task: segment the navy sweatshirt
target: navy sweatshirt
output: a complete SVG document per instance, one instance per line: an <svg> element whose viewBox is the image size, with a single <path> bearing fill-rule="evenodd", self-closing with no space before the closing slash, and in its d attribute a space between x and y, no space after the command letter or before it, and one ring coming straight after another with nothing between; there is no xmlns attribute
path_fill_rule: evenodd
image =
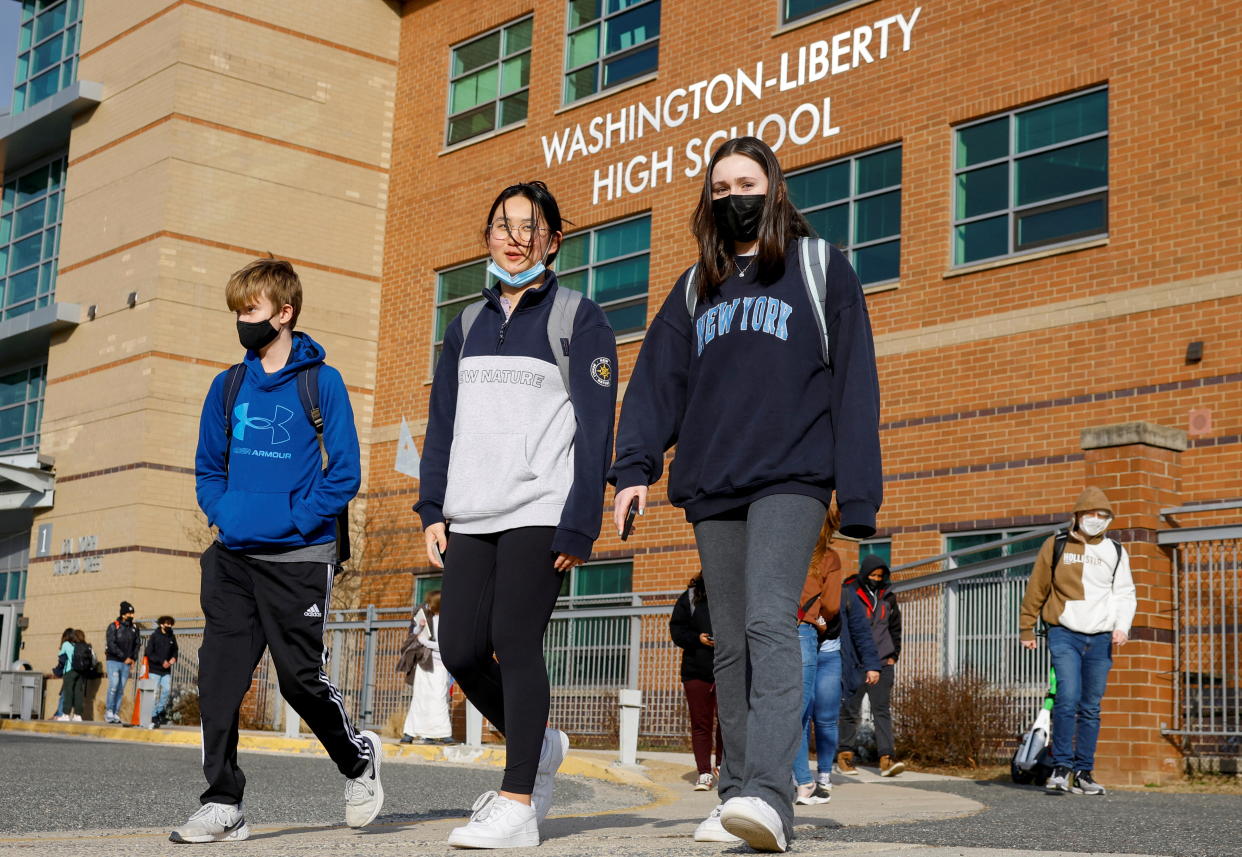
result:
<svg viewBox="0 0 1242 857"><path fill-rule="evenodd" d="M447 520L453 532L493 533L526 526L555 526L552 551L587 559L600 532L605 479L611 454L616 395L616 349L614 333L601 307L583 297L574 319L569 350L570 384L566 391L548 340L548 320L557 287L555 275L549 271L542 286L526 291L507 320L497 286L483 291L484 305L463 344L461 316L449 324L434 378L420 473L420 498L415 507L425 527Z"/></svg>
<svg viewBox="0 0 1242 857"><path fill-rule="evenodd" d="M320 408L324 423L323 441L329 458L324 471L317 435L301 403L295 386L300 370L325 360L325 350L307 335L295 331L291 354L284 367L268 375L255 351L246 351L246 371L227 425L224 412L224 383L228 371L219 373L212 383L203 406L196 462L196 499L210 524L218 527L220 544L231 550L281 550L331 542L336 538L336 519L356 494L360 485L359 445L348 394L339 371L325 364L319 370Z"/></svg>
<svg viewBox="0 0 1242 857"><path fill-rule="evenodd" d="M663 453L676 443L676 456L670 468L668 496L693 523L776 493L805 494L827 502L835 488L845 536L864 538L872 535L882 498L878 383L869 318L858 278L842 252L831 247L827 272L826 315L830 340L832 372L823 365L820 334L799 268L797 242L790 242L783 276L768 285L732 275L711 299L698 302L692 322L685 305L685 274L680 277L648 331L623 403L617 441L617 457L608 479L619 488L656 483L663 470Z"/></svg>

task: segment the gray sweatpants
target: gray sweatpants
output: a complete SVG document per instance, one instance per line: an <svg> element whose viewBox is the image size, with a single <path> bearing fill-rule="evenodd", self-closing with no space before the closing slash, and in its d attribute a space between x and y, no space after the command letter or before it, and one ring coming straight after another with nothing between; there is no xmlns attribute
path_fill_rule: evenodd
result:
<svg viewBox="0 0 1242 857"><path fill-rule="evenodd" d="M735 516L706 520L693 525L711 608L715 647L714 662L718 711L725 749L718 790L722 802L736 796L757 796L773 807L783 820L786 837L792 837L793 791L790 773L800 737L802 701L801 653L796 628L796 612L812 551L826 514L824 503L805 495L781 494L761 498Z"/></svg>

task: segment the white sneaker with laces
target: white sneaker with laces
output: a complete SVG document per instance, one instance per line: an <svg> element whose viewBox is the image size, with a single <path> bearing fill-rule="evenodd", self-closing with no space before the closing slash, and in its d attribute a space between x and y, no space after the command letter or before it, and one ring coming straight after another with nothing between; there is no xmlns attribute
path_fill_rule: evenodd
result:
<svg viewBox="0 0 1242 857"><path fill-rule="evenodd" d="M378 735L369 730L359 733L359 737L371 745L371 762L366 769L359 777L347 780L345 788L345 814L346 822L349 827L357 828L365 826L375 819L383 805L384 793L379 773L383 753L382 744Z"/></svg>
<svg viewBox="0 0 1242 857"><path fill-rule="evenodd" d="M75 713L69 718L71 722L83 722L81 715Z"/></svg>
<svg viewBox="0 0 1242 857"><path fill-rule="evenodd" d="M697 826L693 837L696 842L715 842L732 843L741 842L740 838L728 832L721 824L720 817L723 808L723 804L716 806L708 816Z"/></svg>
<svg viewBox="0 0 1242 857"><path fill-rule="evenodd" d="M557 729L547 728L544 736L536 775L531 796L538 823L542 825L552 805L556 773L566 756L569 748L569 739L566 733Z"/></svg>
<svg viewBox="0 0 1242 857"><path fill-rule="evenodd" d="M206 803L188 819L185 824L171 832L169 838L171 842L184 844L247 840L249 836L249 829L246 823L240 806L217 803Z"/></svg>
<svg viewBox="0 0 1242 857"><path fill-rule="evenodd" d="M826 803L830 800L830 795L826 796L820 794L821 787L817 784L813 782L797 786L795 804L798 805L815 805Z"/></svg>
<svg viewBox="0 0 1242 857"><path fill-rule="evenodd" d="M714 779L712 773L703 773L698 776L694 789L696 791L708 791L714 786Z"/></svg>
<svg viewBox="0 0 1242 857"><path fill-rule="evenodd" d="M490 790L477 798L473 806L470 820L466 825L454 829L448 839L448 844L453 847L486 849L501 848L534 847L540 844L535 808L501 796Z"/></svg>
<svg viewBox="0 0 1242 857"><path fill-rule="evenodd" d="M752 848L758 851L773 852L786 852L787 842L782 822L775 809L759 798L751 796L733 797L723 805L720 816L720 821L725 830L743 840Z"/></svg>

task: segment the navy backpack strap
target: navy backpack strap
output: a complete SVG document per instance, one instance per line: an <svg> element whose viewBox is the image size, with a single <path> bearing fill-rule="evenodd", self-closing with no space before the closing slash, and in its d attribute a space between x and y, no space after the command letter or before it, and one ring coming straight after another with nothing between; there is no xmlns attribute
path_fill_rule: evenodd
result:
<svg viewBox="0 0 1242 857"><path fill-rule="evenodd" d="M319 404L319 385L318 381L320 364L313 364L299 373L297 380L297 390L303 409L316 431L317 435L322 435L324 425Z"/></svg>
<svg viewBox="0 0 1242 857"><path fill-rule="evenodd" d="M246 368L244 362L232 365L227 372L224 384L224 394L223 405L226 434L226 441L224 454L225 460L225 468L227 472L232 436L232 421L233 411L242 381L246 373Z"/></svg>

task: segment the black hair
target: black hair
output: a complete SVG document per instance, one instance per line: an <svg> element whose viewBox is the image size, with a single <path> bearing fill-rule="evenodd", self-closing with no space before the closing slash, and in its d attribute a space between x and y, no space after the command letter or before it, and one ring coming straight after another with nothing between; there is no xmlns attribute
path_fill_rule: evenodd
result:
<svg viewBox="0 0 1242 857"><path fill-rule="evenodd" d="M785 253L789 243L799 237L816 237L814 230L790 200L783 171L771 148L758 137L739 137L727 141L714 152L708 164L699 201L692 219L692 229L699 246L697 288L700 300L708 299L727 278L733 266L733 245L718 231L712 208L712 174L717 163L724 158L733 155L742 155L758 163L769 181L764 208L759 227L757 259L759 281L767 285L784 275Z"/></svg>
<svg viewBox="0 0 1242 857"><path fill-rule="evenodd" d="M166 615L161 615L157 620L157 625L167 624L171 626L175 625L175 621L174 617Z"/></svg>
<svg viewBox="0 0 1242 857"><path fill-rule="evenodd" d="M562 218L558 204L544 182L536 180L510 185L500 192L491 205L482 233L484 244L487 244L489 231L497 210L502 209L507 200L516 196L521 196L529 200L532 206L536 227L547 227L550 236L556 233L563 233L563 224L572 222ZM559 242L544 261L549 267L558 255L560 247ZM535 242L533 240L526 248L526 259L531 260Z"/></svg>
<svg viewBox="0 0 1242 857"><path fill-rule="evenodd" d="M691 596L693 603L697 604L702 602L706 597L706 589L701 571L689 581L689 587L692 592Z"/></svg>

